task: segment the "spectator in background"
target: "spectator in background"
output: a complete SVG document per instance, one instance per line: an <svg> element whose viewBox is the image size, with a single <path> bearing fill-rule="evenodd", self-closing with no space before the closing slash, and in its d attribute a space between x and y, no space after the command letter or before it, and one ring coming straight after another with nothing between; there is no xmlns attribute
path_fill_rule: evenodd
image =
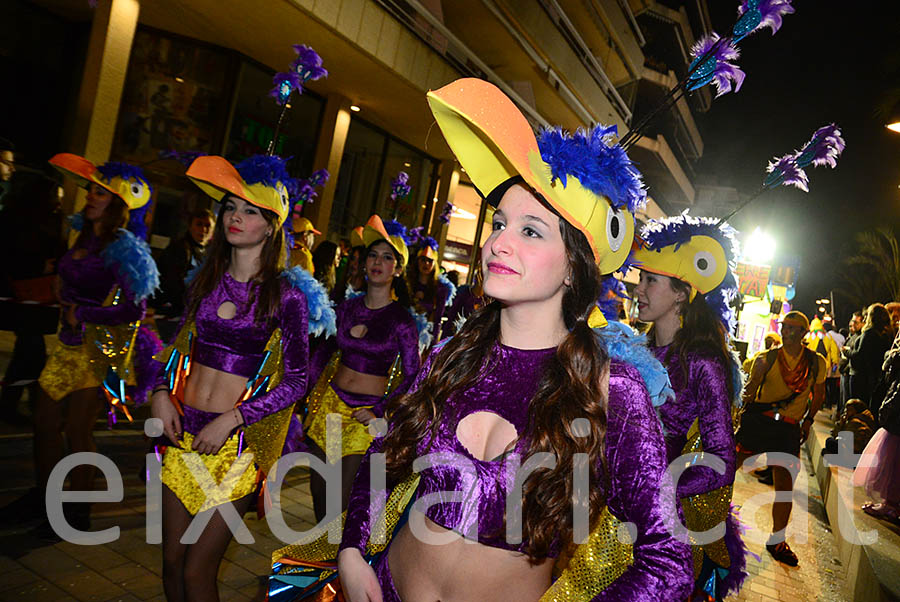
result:
<svg viewBox="0 0 900 602"><path fill-rule="evenodd" d="M4 384L0 400L0 419L12 423L25 423L26 419L19 412L18 405L25 387L29 388L29 398L33 401L38 392L37 379L47 359L43 335L56 333L60 310L42 305L55 301L56 261L67 250L62 231L62 216L60 210L60 188L56 181L36 173L19 172L15 178L0 217L0 255L3 259L2 269L4 285L14 300L2 305L3 321L2 328L12 330L16 336L13 352L4 377Z"/></svg>
<svg viewBox="0 0 900 602"><path fill-rule="evenodd" d="M311 221L305 217L295 216L292 219L292 233L294 240L294 245L290 253L291 265L297 265L311 273L314 273L314 268L313 259L311 251L316 235L321 235L321 232L315 229Z"/></svg>
<svg viewBox="0 0 900 602"><path fill-rule="evenodd" d="M891 322L891 327L894 334L898 333L898 325L900 325L900 302L896 301L893 301L886 304L885 307L888 312L890 316Z"/></svg>
<svg viewBox="0 0 900 602"><path fill-rule="evenodd" d="M339 251L339 260L336 272L336 282L341 282L346 277L344 276L349 260L349 255L352 247L349 238L343 237L338 241Z"/></svg>
<svg viewBox="0 0 900 602"><path fill-rule="evenodd" d="M365 270L365 262L366 248L363 244L351 247L344 270L338 278L334 289L331 296L333 301L337 304L349 296L358 291L362 291L366 281Z"/></svg>
<svg viewBox="0 0 900 602"><path fill-rule="evenodd" d="M773 347L781 346L782 342L782 339L779 333L773 331L766 334L764 338L764 349L759 351L754 356L746 358L742 365L742 369L749 375L753 362L757 356L764 353Z"/></svg>
<svg viewBox="0 0 900 602"><path fill-rule="evenodd" d="M846 335L835 329L831 316L826 316L823 322L827 337L828 336L836 343L838 350L842 349L846 342Z"/></svg>
<svg viewBox="0 0 900 602"><path fill-rule="evenodd" d="M861 334L853 343L847 353L850 367L850 380L851 396L862 400L875 413L878 408L872 406L872 395L880 379L885 352L889 350L893 339L891 327L890 316L884 305L877 303L872 305L867 309L865 322Z"/></svg>
<svg viewBox="0 0 900 602"><path fill-rule="evenodd" d="M327 240L320 243L312 254L314 270L314 276L325 288L330 295L335 286L336 280L336 268L340 258L340 251L338 245L333 242Z"/></svg>
<svg viewBox="0 0 900 602"><path fill-rule="evenodd" d="M834 416L839 417L845 403L852 397L851 392L850 383L851 379L848 352L856 344L856 340L860 335L864 320L862 311L855 311L851 317L844 344L841 349L841 362L839 368L841 375L841 401Z"/></svg>
<svg viewBox="0 0 900 602"><path fill-rule="evenodd" d="M159 257L158 264L160 275L160 292L154 297L154 306L163 318L180 318L184 310L186 291L185 279L190 271L200 265L207 244L210 240L215 222L215 215L209 209L200 209L191 214L189 218L188 229L182 237L172 241ZM156 324L165 343L171 342L171 337L175 334L176 322L160 320Z"/></svg>
<svg viewBox="0 0 900 602"><path fill-rule="evenodd" d="M853 437L852 441L854 454L861 454L879 426L865 404L860 399L849 399L841 417L832 430L831 436L826 440L824 453L835 454L839 453L840 432L850 432Z"/></svg>
<svg viewBox="0 0 900 602"><path fill-rule="evenodd" d="M8 140L4 138L0 138L0 209L7 203L5 198L8 193L12 176L15 171L14 145Z"/></svg>
<svg viewBox="0 0 900 602"><path fill-rule="evenodd" d="M812 321L806 343L807 347L823 356L826 360L826 392L825 407L830 408L836 407L839 403L840 388L839 381L840 376L839 365L841 357L839 347L832 337L828 336L825 322L817 317Z"/></svg>

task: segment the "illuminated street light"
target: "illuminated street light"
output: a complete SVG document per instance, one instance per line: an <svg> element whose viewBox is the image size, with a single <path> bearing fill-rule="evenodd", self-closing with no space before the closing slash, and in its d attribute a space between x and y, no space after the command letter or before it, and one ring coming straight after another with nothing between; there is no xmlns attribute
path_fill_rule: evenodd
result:
<svg viewBox="0 0 900 602"><path fill-rule="evenodd" d="M896 121L898 122L891 123L886 125L885 127L890 130L895 132L900 133L900 121Z"/></svg>
<svg viewBox="0 0 900 602"><path fill-rule="evenodd" d="M770 261L774 258L776 244L774 238L764 232L760 228L756 228L746 241L744 249L744 257L755 263L766 263Z"/></svg>

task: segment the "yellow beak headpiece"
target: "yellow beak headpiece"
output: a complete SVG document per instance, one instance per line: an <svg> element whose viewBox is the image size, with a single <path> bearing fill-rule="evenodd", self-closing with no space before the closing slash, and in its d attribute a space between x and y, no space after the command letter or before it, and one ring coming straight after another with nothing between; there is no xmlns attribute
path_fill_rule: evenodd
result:
<svg viewBox="0 0 900 602"><path fill-rule="evenodd" d="M258 155L249 158L235 166L221 156L201 156L193 161L185 174L208 195L218 202L222 202L227 195L232 195L262 209L271 211L277 215L279 227L285 222L289 214L291 206L287 184L293 180L287 173L284 167L284 162L280 157Z"/></svg>
<svg viewBox="0 0 900 602"><path fill-rule="evenodd" d="M151 200L152 188L140 168L126 163L116 162L108 162L98 167L85 158L69 153L60 153L50 158L49 163L64 174L74 178L83 186L95 184L123 199L130 211L134 211L143 207Z"/></svg>
<svg viewBox="0 0 900 602"><path fill-rule="evenodd" d="M368 248L371 245L380 241L385 241L395 250L400 254L404 268L408 265L409 257L409 253L407 245L403 236L404 235L403 226L397 222L391 221L389 222L391 229L397 232L394 234L390 234L385 224L378 215L372 215L363 229L362 238L364 246Z"/></svg>
<svg viewBox="0 0 900 602"><path fill-rule="evenodd" d="M557 130L545 130L538 141L528 122L513 102L494 85L480 79L464 78L428 93L427 98L433 114L448 144L479 191L486 196L512 178L519 177L548 203L566 221L585 234L602 273L610 273L620 268L628 257L634 232L633 212L646 200L640 176L620 147L608 143L616 128L598 127L589 132L580 130L573 135Z"/></svg>
<svg viewBox="0 0 900 602"><path fill-rule="evenodd" d="M351 248L359 246L365 246L363 239L363 234L364 226L358 226L353 229L350 234L350 242Z"/></svg>
<svg viewBox="0 0 900 602"><path fill-rule="evenodd" d="M692 285L691 301L697 292L705 296L716 290L722 290L728 298L737 290L737 283L731 266L738 254L734 228L713 218L694 218L685 213L674 217L651 221L641 233L640 238L635 241L634 266L642 270L675 278ZM724 309L719 308L724 322L728 317Z"/></svg>

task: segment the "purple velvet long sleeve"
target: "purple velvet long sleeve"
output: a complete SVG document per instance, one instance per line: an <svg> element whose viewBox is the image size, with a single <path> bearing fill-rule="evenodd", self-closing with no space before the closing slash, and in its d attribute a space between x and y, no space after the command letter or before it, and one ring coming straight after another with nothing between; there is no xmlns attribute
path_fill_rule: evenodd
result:
<svg viewBox="0 0 900 602"><path fill-rule="evenodd" d="M286 281L282 283L281 304L278 317L278 325L281 331L281 338L284 373L280 383L264 394L239 406L245 424L252 424L265 417L292 405L304 395L307 389L309 354L308 302L304 293L292 287Z"/></svg>
<svg viewBox="0 0 900 602"><path fill-rule="evenodd" d="M416 282L412 292L418 299L416 302L419 310L425 313L432 325L432 333L434 342L439 341L440 330L442 321L450 291L446 285L439 281L436 285L434 298L426 298L426 286ZM421 293L422 297L418 298Z"/></svg>
<svg viewBox="0 0 900 602"><path fill-rule="evenodd" d="M624 600L646 602L657 600L685 600L693 584L691 552L688 544L679 541L669 534L668 521L677 521L673 487L666 474L667 464L664 443L657 418L640 375L633 366L617 362L611 362L606 451L610 488L607 494L607 503L612 514L622 521L634 523L637 528L636 539L633 545L634 562L621 576L595 598L594 602Z"/></svg>
<svg viewBox="0 0 900 602"><path fill-rule="evenodd" d="M652 349L657 357L667 368L677 398L659 407L659 414L664 426L668 459L670 463L680 456L686 442L687 433L695 420L699 419L700 435L704 453L714 455L724 461L725 468L722 474L708 467L694 466L683 472L676 487L679 499L718 489L734 481L736 459L730 396L728 392L728 376L725 365L713 358L695 353L687 355L687 379L676 356L667 362L668 346Z"/></svg>
<svg viewBox="0 0 900 602"><path fill-rule="evenodd" d="M88 234L81 244L74 246L59 260L59 272L61 283L60 297L63 303L77 304L75 315L80 322L107 325L116 325L130 322L143 318L146 302L134 303L133 296L124 279L111 268L105 265L105 260L101 254L102 246L100 239L95 236ZM73 330L64 325L59 334L60 341L69 345L76 345L82 342L82 329ZM115 286L120 286L124 294L117 305L104 307L102 305Z"/></svg>

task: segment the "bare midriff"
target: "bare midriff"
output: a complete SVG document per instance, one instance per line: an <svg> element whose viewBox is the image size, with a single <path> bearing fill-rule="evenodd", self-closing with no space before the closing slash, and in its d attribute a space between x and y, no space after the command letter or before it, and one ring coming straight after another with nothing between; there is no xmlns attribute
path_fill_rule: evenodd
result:
<svg viewBox="0 0 900 602"><path fill-rule="evenodd" d="M474 600L489 600L493 602L538 600L551 585L553 559L547 559L536 565L531 564L526 556L520 553L488 546L469 540L438 525L416 510L412 510L410 520L393 539L389 551L388 563L395 586L402 600L439 600L443 602L460 602ZM451 541L445 544L427 543L413 533L412 523L423 525L424 532L435 538Z"/></svg>
<svg viewBox="0 0 900 602"><path fill-rule="evenodd" d="M229 373L193 362L191 372L185 384L184 395L184 403L190 407L208 412L219 413L230 411L244 394L248 379L247 377Z"/></svg>
<svg viewBox="0 0 900 602"><path fill-rule="evenodd" d="M388 377L364 373L352 369L340 363L332 380L332 384L341 389L350 393L356 393L377 396L384 395Z"/></svg>

